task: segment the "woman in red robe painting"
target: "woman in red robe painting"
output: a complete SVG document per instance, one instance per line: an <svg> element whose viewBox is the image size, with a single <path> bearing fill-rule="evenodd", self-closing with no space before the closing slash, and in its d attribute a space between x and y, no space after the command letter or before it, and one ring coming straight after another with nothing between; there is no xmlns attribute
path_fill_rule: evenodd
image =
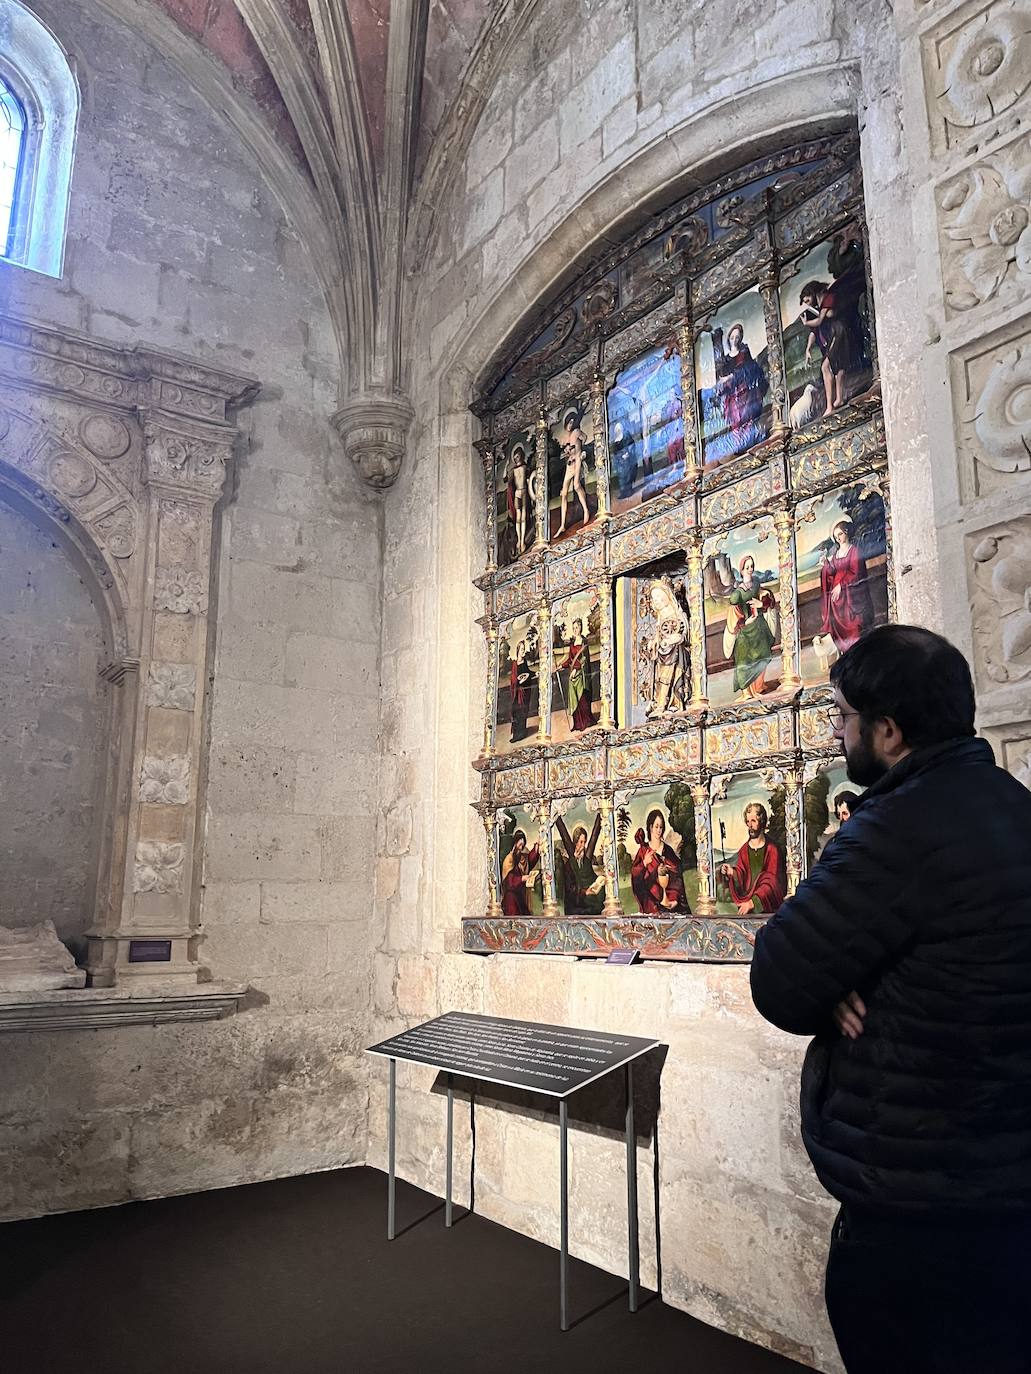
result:
<svg viewBox="0 0 1031 1374"><path fill-rule="evenodd" d="M513 837L513 845L503 861L501 874L502 908L504 915L512 917L529 917L531 913L529 905L529 889L540 876L538 866L540 854L539 844L527 852L525 832L517 830Z"/></svg>
<svg viewBox="0 0 1031 1374"><path fill-rule="evenodd" d="M868 585L866 563L851 538L851 522L846 519L835 524L831 532L836 548L825 560L821 568L821 603L822 619L821 634L830 635L839 653L844 653L872 626L873 609Z"/></svg>
<svg viewBox="0 0 1031 1374"><path fill-rule="evenodd" d="M685 892L682 863L676 851L664 841L665 819L659 809L652 809L646 819L647 841L643 830L638 829L634 837L639 846L631 867L631 885L641 913L665 916L677 914L691 914Z"/></svg>
<svg viewBox="0 0 1031 1374"><path fill-rule="evenodd" d="M589 729L594 725L591 662L589 648L583 629L583 622L578 619L573 621L571 638L565 659L559 666L560 670L568 673L566 690L567 710L570 720L570 729L575 732Z"/></svg>

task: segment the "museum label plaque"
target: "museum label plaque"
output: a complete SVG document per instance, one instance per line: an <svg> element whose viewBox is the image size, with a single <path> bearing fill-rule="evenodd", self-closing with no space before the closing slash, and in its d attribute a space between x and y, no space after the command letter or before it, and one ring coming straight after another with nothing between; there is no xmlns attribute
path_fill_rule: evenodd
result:
<svg viewBox="0 0 1031 1374"><path fill-rule="evenodd" d="M369 1053L425 1064L447 1072L563 1098L658 1046L658 1040L477 1014L450 1012L369 1048Z"/></svg>

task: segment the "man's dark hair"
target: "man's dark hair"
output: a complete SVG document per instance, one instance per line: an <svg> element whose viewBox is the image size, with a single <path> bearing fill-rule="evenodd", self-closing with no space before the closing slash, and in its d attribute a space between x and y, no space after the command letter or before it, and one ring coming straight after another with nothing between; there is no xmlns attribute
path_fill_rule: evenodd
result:
<svg viewBox="0 0 1031 1374"><path fill-rule="evenodd" d="M833 806L836 811L843 804L847 805L850 810L860 800L860 795L853 791L845 789L839 792L833 799Z"/></svg>
<svg viewBox="0 0 1031 1374"><path fill-rule="evenodd" d="M866 725L883 718L893 718L911 749L974 735L975 699L971 674L964 656L946 639L922 627L892 624L879 627L866 634L832 665L829 678L852 708L859 712Z"/></svg>

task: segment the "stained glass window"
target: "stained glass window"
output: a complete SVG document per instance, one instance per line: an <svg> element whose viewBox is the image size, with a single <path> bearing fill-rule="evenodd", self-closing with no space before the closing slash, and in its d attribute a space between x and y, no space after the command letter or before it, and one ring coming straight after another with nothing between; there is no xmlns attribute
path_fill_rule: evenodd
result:
<svg viewBox="0 0 1031 1374"><path fill-rule="evenodd" d="M11 233L21 165L25 130L25 117L23 107L8 85L0 77L0 250L5 256L10 250Z"/></svg>

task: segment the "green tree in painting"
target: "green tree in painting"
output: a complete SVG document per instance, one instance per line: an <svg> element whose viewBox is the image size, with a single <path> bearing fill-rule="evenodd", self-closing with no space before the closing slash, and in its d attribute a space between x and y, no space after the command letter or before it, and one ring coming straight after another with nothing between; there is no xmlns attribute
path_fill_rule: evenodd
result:
<svg viewBox="0 0 1031 1374"><path fill-rule="evenodd" d="M695 867L697 863L697 848L696 844L694 803L689 785L681 783L671 783L664 796L664 803L668 811L670 827L682 837L680 856L682 864L686 867Z"/></svg>
<svg viewBox="0 0 1031 1374"><path fill-rule="evenodd" d="M822 771L806 785L804 792L805 847L806 859L806 871L809 871L818 847L820 838L828 823L828 802L830 786L830 780L826 771Z"/></svg>

